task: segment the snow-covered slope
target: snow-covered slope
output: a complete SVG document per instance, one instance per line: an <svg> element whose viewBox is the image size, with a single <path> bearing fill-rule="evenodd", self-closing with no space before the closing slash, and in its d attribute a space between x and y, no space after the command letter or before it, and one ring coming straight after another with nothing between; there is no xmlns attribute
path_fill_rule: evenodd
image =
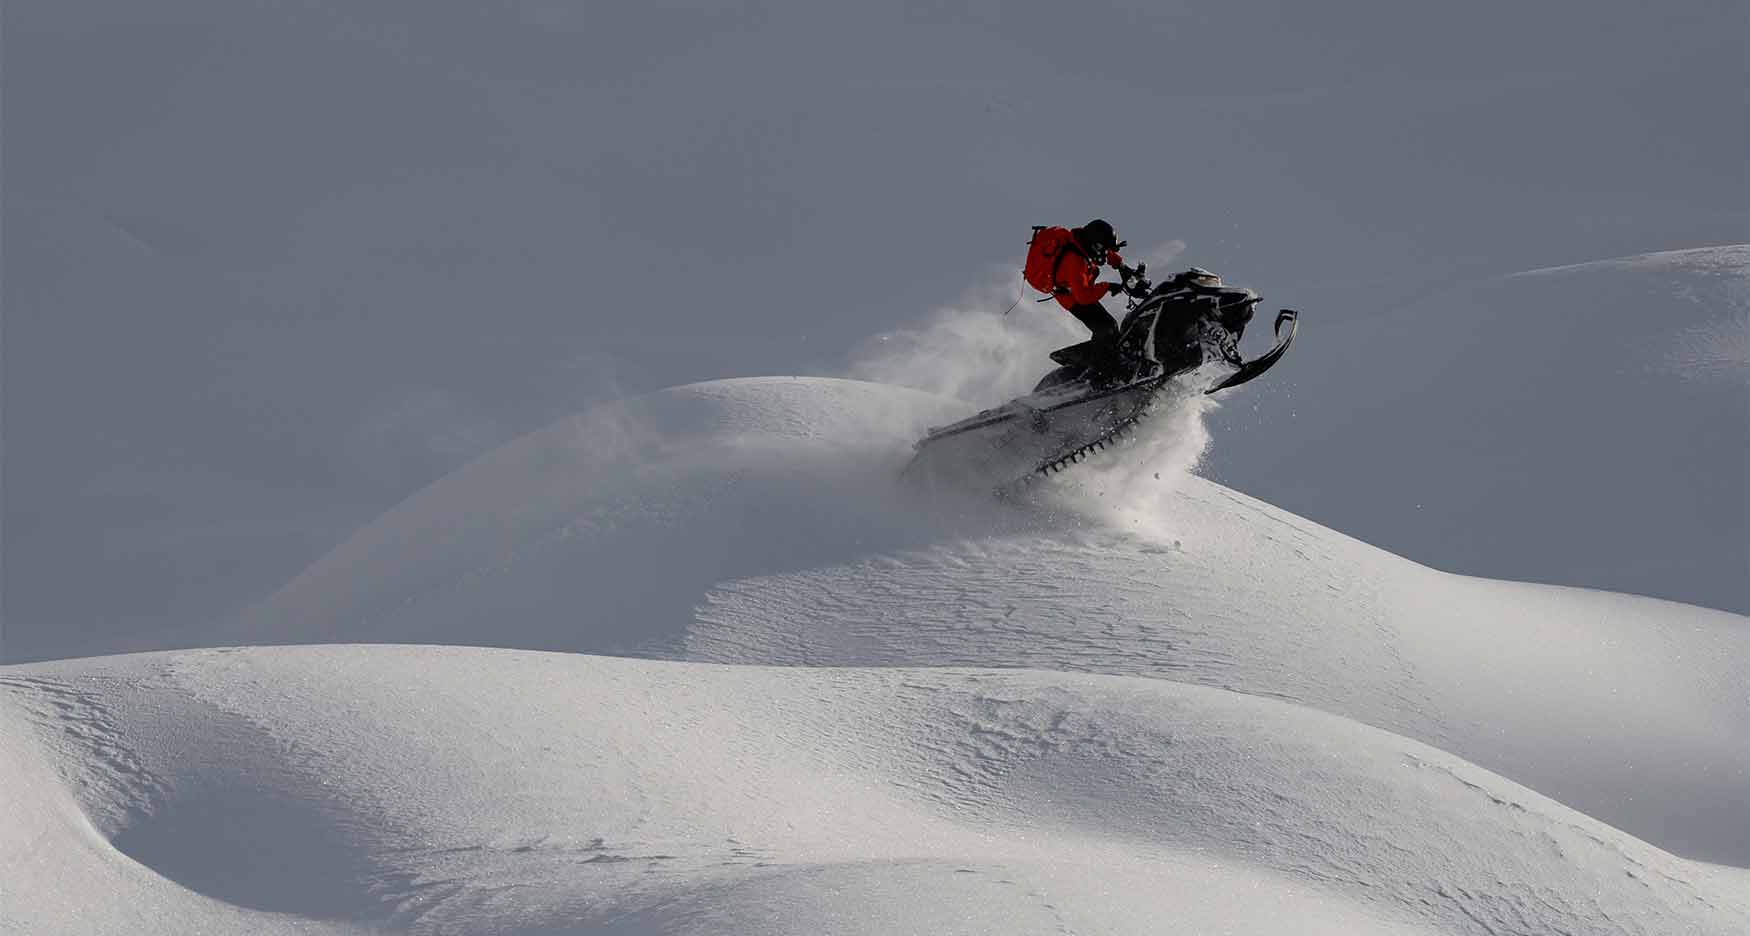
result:
<svg viewBox="0 0 1750 936"><path fill-rule="evenodd" d="M1464 578L1422 567L1187 473L1203 446L1204 402L1174 407L1134 444L1017 504L897 483L910 438L965 404L873 383L772 377L690 385L588 412L506 446L418 494L345 543L225 633L184 633L185 644L349 644L186 651L0 668L0 739L7 745L5 838L35 845L0 851L0 884L28 897L7 907L20 932L172 932L297 926L424 932L744 932L1741 933L1750 922L1747 873L1690 859L1750 865L1750 687L1750 622L1732 614L1631 596ZM610 652L665 659L618 659L527 650ZM355 641L475 645L372 647Z"/></svg>
<svg viewBox="0 0 1750 936"><path fill-rule="evenodd" d="M354 537L260 608L231 640L250 644L372 640L608 652L739 663L999 666L1147 675L1237 690L1319 707L1440 746L1676 851L1750 865L1750 812L1741 808L1750 778L1750 625L1738 616L1643 598L1447 576L1184 473L1202 438L1196 409L1179 408L1135 445L1020 508L901 487L894 478L918 426L961 411L943 399L868 383L771 377L686 386L591 412L519 441L429 488Z"/></svg>
<svg viewBox="0 0 1750 936"><path fill-rule="evenodd" d="M251 911L191 892L115 851L104 829L93 825L92 815L124 813L130 803L141 802L149 782L133 752L122 741L100 703L114 704L122 698L41 681L7 669L0 672L0 729L0 934L251 933L325 933L329 929L300 920Z"/></svg>
<svg viewBox="0 0 1750 936"><path fill-rule="evenodd" d="M61 745L58 761L85 769L82 800L115 851L96 841L55 868L65 887L135 872L121 855L197 893L245 908L420 932L805 933L1225 932L1366 933L1736 933L1750 915L1744 875L1685 862L1436 749L1307 708L1158 680L1028 672L730 667L457 648L357 646L186 652L16 667L5 678L13 707L48 709L44 733ZM164 895L137 907L137 932L174 932L193 896ZM32 933L79 932L49 905L27 899L10 918ZM8 772L44 770L25 750ZM114 913L107 885L92 910Z"/></svg>

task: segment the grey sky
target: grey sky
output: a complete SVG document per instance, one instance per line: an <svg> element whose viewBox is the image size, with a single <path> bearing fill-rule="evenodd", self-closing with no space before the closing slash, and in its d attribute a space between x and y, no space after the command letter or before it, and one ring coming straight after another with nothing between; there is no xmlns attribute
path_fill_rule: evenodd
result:
<svg viewBox="0 0 1750 936"><path fill-rule="evenodd" d="M1133 242L1186 241L1186 256L1331 322L1368 318L1475 275L1748 239L1745 12L1733 2L1052 4L579 4L12 1L3 6L6 654L8 659L229 613L289 577L356 525L481 449L594 400L722 375L834 371L861 338L923 317L1018 259L1030 224L1109 216ZM1415 542L1383 544L1420 559Z"/></svg>

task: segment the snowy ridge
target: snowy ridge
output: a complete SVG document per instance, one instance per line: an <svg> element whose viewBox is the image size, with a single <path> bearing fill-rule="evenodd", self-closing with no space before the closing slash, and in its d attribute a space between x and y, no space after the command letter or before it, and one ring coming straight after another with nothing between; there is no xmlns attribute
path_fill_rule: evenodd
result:
<svg viewBox="0 0 1750 936"><path fill-rule="evenodd" d="M1750 770L1750 695L1738 662L1750 657L1750 633L1741 617L1648 599L1442 575L1184 472L1207 440L1195 411L1164 414L1136 444L1071 474L1024 511L901 487L893 479L921 425L957 411L951 401L865 382L771 378L695 384L590 413L519 441L425 491L358 534L261 608L237 642L399 641L619 653L755 664L994 666L1152 675L1312 704L1450 750L1602 818L1691 854L1750 865L1750 816L1730 807ZM1700 822L1666 798L1638 795L1654 775L1660 788L1723 807Z"/></svg>
<svg viewBox="0 0 1750 936"><path fill-rule="evenodd" d="M1047 673L885 669L768 669L424 647L322 647L151 655L35 666L30 681L8 686L26 701L108 682L141 687L117 731L161 788L108 834L130 857L190 889L239 905L425 932L502 931L513 907L519 932L811 932L825 913L835 932L1092 930L1141 932L1168 918L1193 931L1227 926L1250 932L1449 932L1730 933L1748 911L1741 876L1684 862L1449 755L1399 737L1301 707L1162 681ZM942 903L909 904L896 898L922 876ZM292 851L304 874L289 877L285 852L254 847L265 839ZM942 906L966 907L970 926L943 925ZM1246 900L1240 888L1263 888L1271 898Z"/></svg>
<svg viewBox="0 0 1750 936"><path fill-rule="evenodd" d="M1659 372L1692 380L1723 380L1727 386L1750 385L1750 245L1725 246L1671 251L1528 271L1505 279L1543 278L1566 283L1579 276L1604 273L1637 274L1674 283L1672 295L1695 308L1708 311L1697 321L1687 321L1665 341L1665 353L1653 364ZM1741 413L1750 418L1750 407L1740 406Z"/></svg>
<svg viewBox="0 0 1750 936"><path fill-rule="evenodd" d="M1318 324L1273 374L1273 392L1252 394L1213 418L1209 475L1283 508L1387 549L1455 572L1611 589L1750 614L1750 329L1750 244L1646 254L1495 277L1469 277L1421 298L1375 296Z"/></svg>
<svg viewBox="0 0 1750 936"><path fill-rule="evenodd" d="M589 412L501 448L389 511L224 634L184 634L187 643L348 644L184 651L9 666L0 671L0 741L6 745L7 831L54 847L0 853L0 879L24 893L101 895L87 906L44 895L7 914L19 932L349 931L545 933L892 932L1741 933L1750 918L1750 874L1689 858L1750 865L1741 808L1750 748L1749 622L1737 615L1631 596L1464 578L1425 568L1186 473L1206 442L1198 408L1167 415L1134 444L1015 505L897 486L895 477L921 427L964 413L964 403L872 383L768 377L690 385Z"/></svg>
<svg viewBox="0 0 1750 936"><path fill-rule="evenodd" d="M1632 256L1547 267L1510 274L1506 279L1606 270L1700 273L1743 280L1750 265L1750 243L1661 251Z"/></svg>

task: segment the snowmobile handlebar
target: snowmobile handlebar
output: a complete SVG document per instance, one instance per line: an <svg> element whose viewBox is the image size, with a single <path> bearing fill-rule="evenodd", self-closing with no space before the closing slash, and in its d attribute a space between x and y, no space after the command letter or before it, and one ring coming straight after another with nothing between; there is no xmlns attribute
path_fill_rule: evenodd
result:
<svg viewBox="0 0 1750 936"><path fill-rule="evenodd" d="M1132 268L1119 262L1116 267L1121 276L1123 291L1129 298L1132 304L1146 297L1150 292L1152 285L1146 276L1146 264L1139 264Z"/></svg>

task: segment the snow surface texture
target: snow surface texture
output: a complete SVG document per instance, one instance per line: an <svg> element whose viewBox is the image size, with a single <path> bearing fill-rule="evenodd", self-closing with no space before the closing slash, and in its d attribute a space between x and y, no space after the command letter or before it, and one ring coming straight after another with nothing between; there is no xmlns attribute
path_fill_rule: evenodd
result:
<svg viewBox="0 0 1750 936"><path fill-rule="evenodd" d="M1382 933L1452 932L1733 933L1749 912L1742 875L1680 860L1437 749L1308 708L1164 681L1056 673L915 669L773 669L433 647L323 647L190 652L35 665L6 679L16 701L53 707L50 719L95 730L65 743L89 745L87 787L121 808L91 818L122 855L93 843L73 874L121 878L136 871L123 854L190 890L242 907L426 932L801 933L1239 932ZM209 905L162 883L142 895L158 905ZM29 816L72 812L53 801L18 803ZM56 918L25 918L26 932L53 932ZM57 890L28 868L23 891Z"/></svg>
<svg viewBox="0 0 1750 936"><path fill-rule="evenodd" d="M1749 925L1750 621L1732 614L1632 596L1455 577L1410 562L1189 474L1204 445L1205 400L1172 408L1132 444L1013 504L894 481L918 432L966 411L954 400L870 383L773 377L690 385L592 411L505 446L413 497L352 538L227 632L183 635L210 644L355 644L184 651L0 667L0 839L0 890L7 932L833 933L1743 933ZM537 653L533 649L627 654L646 659Z"/></svg>

